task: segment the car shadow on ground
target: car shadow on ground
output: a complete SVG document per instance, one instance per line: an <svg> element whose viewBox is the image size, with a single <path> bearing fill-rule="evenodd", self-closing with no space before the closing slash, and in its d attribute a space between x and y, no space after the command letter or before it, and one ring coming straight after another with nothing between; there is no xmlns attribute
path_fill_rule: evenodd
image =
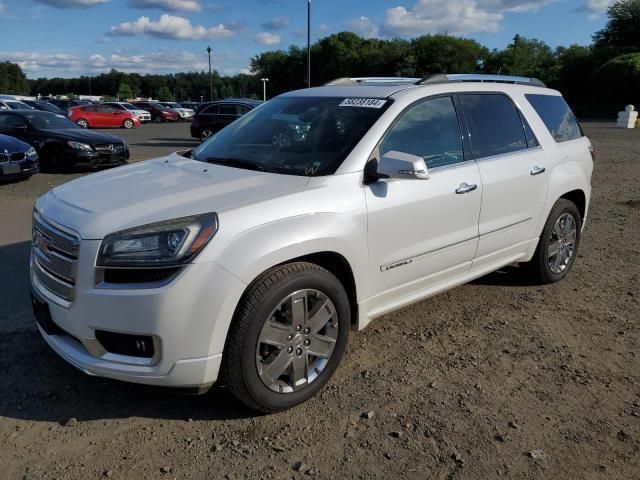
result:
<svg viewBox="0 0 640 480"><path fill-rule="evenodd" d="M537 286L540 284L535 282L524 268L520 266L508 266L469 282L474 285L513 287L526 287Z"/></svg>
<svg viewBox="0 0 640 480"><path fill-rule="evenodd" d="M72 417L80 421L115 419L134 417L183 420L223 420L255 417L259 414L243 406L221 386L216 386L203 396L187 395L175 390L132 384L86 375L68 364L53 352L41 337L36 327L30 304L28 264L30 241L0 246L0 345L0 360L3 370L0 392L0 416L31 421L48 421L62 424Z"/></svg>
<svg viewBox="0 0 640 480"><path fill-rule="evenodd" d="M192 142L186 141L183 139L179 141L148 141L144 142L130 143L130 146L147 147L166 148L171 147L169 148L184 149L193 148L200 144L197 142Z"/></svg>

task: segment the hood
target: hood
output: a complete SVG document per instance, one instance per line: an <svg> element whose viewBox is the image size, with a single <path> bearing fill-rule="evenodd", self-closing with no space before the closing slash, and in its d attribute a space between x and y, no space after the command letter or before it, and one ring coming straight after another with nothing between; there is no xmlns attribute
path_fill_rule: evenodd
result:
<svg viewBox="0 0 640 480"><path fill-rule="evenodd" d="M60 139L69 140L92 144L101 143L114 143L119 144L125 142L118 137L110 134L78 128L78 129L73 128L71 129L53 129L44 131L52 136Z"/></svg>
<svg viewBox="0 0 640 480"><path fill-rule="evenodd" d="M86 176L57 187L36 202L36 207L46 217L77 232L85 239L101 239L106 235L123 229L180 217L209 212L221 213L231 208L297 192L307 187L309 177L272 174L203 163L173 154L166 157L138 163Z"/></svg>
<svg viewBox="0 0 640 480"><path fill-rule="evenodd" d="M10 136L0 134L0 153L8 153L25 152L32 146L22 141Z"/></svg>
<svg viewBox="0 0 640 480"><path fill-rule="evenodd" d="M127 112L128 112L135 115L149 115L149 112L145 110L137 109L135 110L127 110Z"/></svg>

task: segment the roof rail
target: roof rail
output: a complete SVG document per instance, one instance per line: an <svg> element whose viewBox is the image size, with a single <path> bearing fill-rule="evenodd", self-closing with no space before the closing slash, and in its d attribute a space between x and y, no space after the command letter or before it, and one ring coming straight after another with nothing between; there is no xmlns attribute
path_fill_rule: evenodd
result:
<svg viewBox="0 0 640 480"><path fill-rule="evenodd" d="M417 84L421 85L425 85L455 82L482 82L520 84L541 87L546 87L546 84L540 80L536 78L516 76L485 74L433 74L418 81Z"/></svg>
<svg viewBox="0 0 640 480"><path fill-rule="evenodd" d="M346 77L335 79L324 84L325 86L338 85L377 84L416 84L422 80L419 78L397 77L356 77L352 78Z"/></svg>

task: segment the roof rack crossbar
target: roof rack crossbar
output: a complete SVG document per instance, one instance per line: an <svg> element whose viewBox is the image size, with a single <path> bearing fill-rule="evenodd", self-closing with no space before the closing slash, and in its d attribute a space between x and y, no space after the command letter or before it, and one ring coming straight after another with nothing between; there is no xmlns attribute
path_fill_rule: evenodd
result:
<svg viewBox="0 0 640 480"><path fill-rule="evenodd" d="M416 84L422 80L420 78L398 77L345 77L341 78L335 79L324 84L325 86L338 85L377 84Z"/></svg>
<svg viewBox="0 0 640 480"><path fill-rule="evenodd" d="M536 78L528 77L504 75L482 74L433 74L418 81L417 84L422 85L456 82L478 82L482 83L486 82L519 84L542 87L546 87L545 83Z"/></svg>

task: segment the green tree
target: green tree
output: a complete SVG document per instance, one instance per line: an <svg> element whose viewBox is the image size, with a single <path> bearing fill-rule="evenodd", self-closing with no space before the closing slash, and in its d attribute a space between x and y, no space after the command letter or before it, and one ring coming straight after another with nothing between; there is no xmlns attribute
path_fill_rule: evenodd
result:
<svg viewBox="0 0 640 480"><path fill-rule="evenodd" d="M167 86L163 86L159 89L158 94L158 99L161 101L171 101L173 98L172 94L170 90Z"/></svg>
<svg viewBox="0 0 640 480"><path fill-rule="evenodd" d="M0 62L0 92L8 94L22 94L24 95L29 93L29 83L21 68L18 64L7 62Z"/></svg>
<svg viewBox="0 0 640 480"><path fill-rule="evenodd" d="M427 35L414 39L411 44L416 63L415 75L420 76L425 76L429 74L446 73L473 73L478 71L483 65L489 55L489 50L473 40L438 34L440 35Z"/></svg>
<svg viewBox="0 0 640 480"><path fill-rule="evenodd" d="M129 84L125 83L121 83L118 90L117 95L120 99L124 101L130 99L134 96L133 92Z"/></svg>
<svg viewBox="0 0 640 480"><path fill-rule="evenodd" d="M640 0L619 0L608 8L607 12L609 19L605 27L593 35L594 48L622 48L627 49L640 50Z"/></svg>
<svg viewBox="0 0 640 480"><path fill-rule="evenodd" d="M484 66L484 71L488 73L498 73L532 77L538 78L546 82L551 82L556 79L559 67L558 59L551 47L544 42L536 39L528 39L520 36L517 47L512 43L503 50L493 50L490 54Z"/></svg>

